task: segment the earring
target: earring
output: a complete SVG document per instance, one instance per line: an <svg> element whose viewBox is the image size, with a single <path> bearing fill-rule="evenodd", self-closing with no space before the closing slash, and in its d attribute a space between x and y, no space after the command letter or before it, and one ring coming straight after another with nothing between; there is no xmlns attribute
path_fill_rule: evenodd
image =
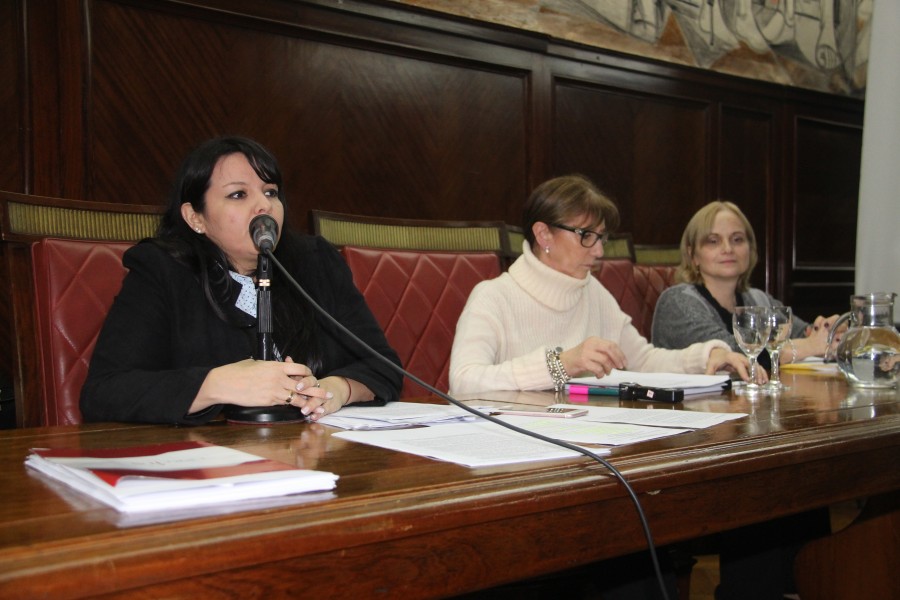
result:
<svg viewBox="0 0 900 600"><path fill-rule="evenodd" d="M549 254L550 253L550 249L548 245L547 247L544 247L544 250L545 254Z"/></svg>
<svg viewBox="0 0 900 600"><path fill-rule="evenodd" d="M200 228L198 227L194 229L196 230L195 231L199 234L203 233L202 232Z"/></svg>

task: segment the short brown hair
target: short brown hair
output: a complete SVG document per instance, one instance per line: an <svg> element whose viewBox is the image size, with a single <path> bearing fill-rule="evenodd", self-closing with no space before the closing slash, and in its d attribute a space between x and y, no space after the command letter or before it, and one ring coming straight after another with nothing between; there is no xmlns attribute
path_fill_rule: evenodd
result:
<svg viewBox="0 0 900 600"><path fill-rule="evenodd" d="M604 194L585 176L578 174L572 174L548 180L536 187L526 202L523 213L523 232L532 249L536 243L532 227L537 221L550 225L563 222L572 217L588 216L591 220L590 228L594 228L603 223L609 232L615 230L619 225L619 212L612 200Z"/></svg>

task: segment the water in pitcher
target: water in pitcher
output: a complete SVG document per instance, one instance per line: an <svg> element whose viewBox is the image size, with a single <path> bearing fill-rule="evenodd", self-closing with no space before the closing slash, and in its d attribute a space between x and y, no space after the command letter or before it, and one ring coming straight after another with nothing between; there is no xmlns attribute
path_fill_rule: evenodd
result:
<svg viewBox="0 0 900 600"><path fill-rule="evenodd" d="M849 320L849 328L843 335L834 356L839 368L851 385L866 388L887 388L896 387L900 376L900 334L893 325L893 306L896 295L890 292L851 296L851 312L841 317L832 331L832 337L841 321Z"/></svg>

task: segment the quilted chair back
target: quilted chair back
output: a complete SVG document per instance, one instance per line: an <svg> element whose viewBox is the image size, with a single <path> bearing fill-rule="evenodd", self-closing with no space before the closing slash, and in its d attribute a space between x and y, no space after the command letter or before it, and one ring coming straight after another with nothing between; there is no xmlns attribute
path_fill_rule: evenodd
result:
<svg viewBox="0 0 900 600"><path fill-rule="evenodd" d="M81 424L82 418L79 408L79 397L98 335L115 296L120 288L126 271L122 265L122 254L133 244L129 242L103 242L46 238L32 244L32 254L36 317L38 332L41 373L44 381L42 402L45 425Z"/></svg>
<svg viewBox="0 0 900 600"><path fill-rule="evenodd" d="M625 259L600 260L600 267L594 274L604 286L615 298L624 312L630 316L635 327L645 338L649 339L655 307L661 293L674 282L675 266L670 266L637 264Z"/></svg>
<svg viewBox="0 0 900 600"><path fill-rule="evenodd" d="M354 282L363 295L391 345L398 354L405 369L445 393L449 388L449 361L457 321L472 289L478 282L499 276L501 271L500 257L494 252L449 252L398 250L345 246L342 251L353 275ZM430 395L426 389L406 378L401 397Z"/></svg>

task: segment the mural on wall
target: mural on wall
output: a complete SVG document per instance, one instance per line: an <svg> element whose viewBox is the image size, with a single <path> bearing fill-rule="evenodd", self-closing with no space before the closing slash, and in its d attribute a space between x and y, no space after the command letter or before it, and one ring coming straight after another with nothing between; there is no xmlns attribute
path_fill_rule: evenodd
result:
<svg viewBox="0 0 900 600"><path fill-rule="evenodd" d="M859 97L864 96L871 16L874 0L393 0L403 3L474 19L541 33L564 40L776 83Z"/></svg>

